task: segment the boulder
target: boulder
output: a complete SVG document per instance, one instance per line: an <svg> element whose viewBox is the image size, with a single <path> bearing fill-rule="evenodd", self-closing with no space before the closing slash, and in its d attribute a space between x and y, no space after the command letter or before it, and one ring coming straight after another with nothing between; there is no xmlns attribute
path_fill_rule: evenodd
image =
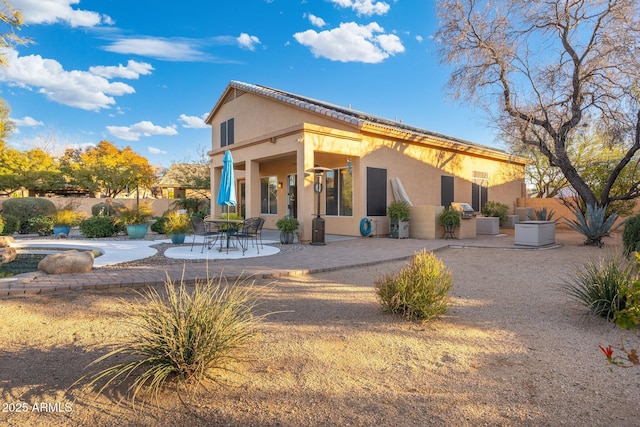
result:
<svg viewBox="0 0 640 427"><path fill-rule="evenodd" d="M0 264L11 262L11 261L15 260L17 253L16 249L11 247L0 247Z"/></svg>
<svg viewBox="0 0 640 427"><path fill-rule="evenodd" d="M71 250L48 255L38 263L38 269L48 274L59 274L82 273L91 271L93 267L94 257L93 253L90 251L84 251Z"/></svg>
<svg viewBox="0 0 640 427"><path fill-rule="evenodd" d="M14 239L13 236L0 236L0 247L10 247L14 243Z"/></svg>

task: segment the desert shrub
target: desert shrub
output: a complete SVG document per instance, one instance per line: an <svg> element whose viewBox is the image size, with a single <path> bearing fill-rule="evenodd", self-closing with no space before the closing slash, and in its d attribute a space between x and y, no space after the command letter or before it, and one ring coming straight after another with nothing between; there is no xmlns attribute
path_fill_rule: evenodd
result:
<svg viewBox="0 0 640 427"><path fill-rule="evenodd" d="M452 285L451 273L447 270L444 264L433 253L422 250L414 255L406 266L396 273L391 273L375 280L377 294L381 303L386 311L401 315L410 320L421 320L426 321L446 312L450 302L448 293Z"/></svg>
<svg viewBox="0 0 640 427"><path fill-rule="evenodd" d="M151 226L151 230L154 232L161 234L165 234L165 227L166 219L163 215L163 217L155 217L155 221Z"/></svg>
<svg viewBox="0 0 640 427"><path fill-rule="evenodd" d="M616 312L624 310L626 306L626 290L630 289L636 274L633 264L623 257L615 255L610 255L599 261L590 261L576 268L575 276L565 281L563 288L569 295L588 308L591 314L603 317L609 320L614 320Z"/></svg>
<svg viewBox="0 0 640 427"><path fill-rule="evenodd" d="M18 231L19 227L19 219L13 215L3 214L2 218L4 225L1 235L12 235Z"/></svg>
<svg viewBox="0 0 640 427"><path fill-rule="evenodd" d="M80 222L79 229L84 236L88 238L94 238L111 237L116 235L120 231L120 227L116 224L115 217L107 216L93 216Z"/></svg>
<svg viewBox="0 0 640 427"><path fill-rule="evenodd" d="M53 220L48 216L39 216L33 217L28 220L28 227L29 233L36 233L40 236L47 236L53 234Z"/></svg>
<svg viewBox="0 0 640 427"><path fill-rule="evenodd" d="M101 202L92 206L91 209L92 216L111 216L116 215L118 210L124 207L123 203L111 202Z"/></svg>
<svg viewBox="0 0 640 427"><path fill-rule="evenodd" d="M485 216L490 217L499 217L499 224L502 226L507 222L508 218L508 206L502 203L493 201L487 201L481 209L481 213Z"/></svg>
<svg viewBox="0 0 640 427"><path fill-rule="evenodd" d="M3 213L6 215L11 215L17 218L19 223L18 233L25 234L30 232L29 227L29 219L40 216L51 215L56 211L56 206L51 200L43 198L29 197L24 198L11 198L3 202Z"/></svg>
<svg viewBox="0 0 640 427"><path fill-rule="evenodd" d="M126 340L114 350L92 362L90 367L115 359L115 364L92 375L89 387L104 381L99 392L128 378L132 379L128 390L133 403L140 391L144 389L156 396L169 381L175 381L178 386L197 386L207 379L217 381L213 375L228 368L229 364L240 359L255 331L261 316L255 316L252 312L256 304L256 294L253 287L236 283L232 286L225 286L220 281L211 280L196 283L192 292L188 291L184 283L176 284L169 280L165 282L166 297L160 294L155 288L151 288L136 301L123 303L123 314L134 327Z"/></svg>
<svg viewBox="0 0 640 427"><path fill-rule="evenodd" d="M624 253L628 255L632 252L637 251L640 247L640 214L629 218L625 221L622 236L623 245Z"/></svg>

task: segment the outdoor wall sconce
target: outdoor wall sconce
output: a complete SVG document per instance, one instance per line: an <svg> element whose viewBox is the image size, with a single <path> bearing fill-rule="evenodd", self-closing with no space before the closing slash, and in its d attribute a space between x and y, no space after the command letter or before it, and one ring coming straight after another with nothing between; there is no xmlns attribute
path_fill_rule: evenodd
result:
<svg viewBox="0 0 640 427"><path fill-rule="evenodd" d="M279 188L283 188L283 182L278 182L277 187Z"/></svg>

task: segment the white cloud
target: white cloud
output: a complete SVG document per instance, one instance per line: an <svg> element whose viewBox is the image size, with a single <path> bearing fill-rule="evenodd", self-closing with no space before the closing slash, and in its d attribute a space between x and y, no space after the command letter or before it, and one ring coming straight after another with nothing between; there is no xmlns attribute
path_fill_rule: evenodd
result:
<svg viewBox="0 0 640 427"><path fill-rule="evenodd" d="M167 151L160 149L155 147L147 146L147 149L150 154L167 154Z"/></svg>
<svg viewBox="0 0 640 427"><path fill-rule="evenodd" d="M108 16L96 12L78 9L74 9L72 5L80 4L80 0L11 0L11 3L14 7L22 12L26 24L52 24L60 22L65 22L74 27L93 27L102 24L112 25L114 21Z"/></svg>
<svg viewBox="0 0 640 427"><path fill-rule="evenodd" d="M333 3L341 7L350 8L356 12L358 16L362 16L383 15L387 13L391 6L387 3L380 1L377 2L373 0L329 0Z"/></svg>
<svg viewBox="0 0 640 427"><path fill-rule="evenodd" d="M199 61L207 59L207 55L197 48L198 42L191 40L179 38L141 37L135 38L124 38L116 40L107 46L102 48L106 51L123 54L132 54L154 58L167 61Z"/></svg>
<svg viewBox="0 0 640 427"><path fill-rule="evenodd" d="M17 125L15 126L28 127L35 127L42 126L45 124L41 121L36 120L30 116L26 116L21 119L10 119Z"/></svg>
<svg viewBox="0 0 640 427"><path fill-rule="evenodd" d="M241 33L239 37L236 39L239 46L242 48L254 51L256 46L257 45L261 44L261 43L258 37L250 35L246 33Z"/></svg>
<svg viewBox="0 0 640 427"><path fill-rule="evenodd" d="M414 38L420 43L422 43L424 40L422 36L418 35Z"/></svg>
<svg viewBox="0 0 640 427"><path fill-rule="evenodd" d="M106 126L107 129L111 135L117 138L128 141L138 141L142 136L147 137L157 135L167 135L169 136L179 134L175 128L175 125L164 127L158 126L149 121L142 121L130 126Z"/></svg>
<svg viewBox="0 0 640 427"><path fill-rule="evenodd" d="M37 87L37 91L53 101L66 105L87 110L97 111L104 108L108 108L116 103L114 97L135 93L135 88L121 82L112 82L106 78L87 71L76 70L66 71L57 60L43 58L39 55L19 56L17 51L9 48L6 52L8 67L0 67L0 81L31 90Z"/></svg>
<svg viewBox="0 0 640 427"><path fill-rule="evenodd" d="M133 60L129 60L126 66L120 64L117 66L98 66L90 67L89 71L94 74L110 79L117 78L138 79L140 75L149 75L155 69L148 63L137 62Z"/></svg>
<svg viewBox="0 0 640 427"><path fill-rule="evenodd" d="M379 63L390 56L405 50L398 36L391 34L376 34L385 31L376 22L372 23L365 26L353 22L349 23L343 23L337 28L318 33L314 29L294 34L294 38L301 44L309 47L315 57L323 57L334 61L349 62Z"/></svg>
<svg viewBox="0 0 640 427"><path fill-rule="evenodd" d="M323 19L312 14L308 14L307 16L310 22L313 26L321 28L325 26L326 26L326 22Z"/></svg>
<svg viewBox="0 0 640 427"><path fill-rule="evenodd" d="M185 128L200 129L209 128L209 126L203 121L208 115L210 113L206 113L199 117L197 116L188 116L182 113L179 117L180 121L185 123L181 126Z"/></svg>

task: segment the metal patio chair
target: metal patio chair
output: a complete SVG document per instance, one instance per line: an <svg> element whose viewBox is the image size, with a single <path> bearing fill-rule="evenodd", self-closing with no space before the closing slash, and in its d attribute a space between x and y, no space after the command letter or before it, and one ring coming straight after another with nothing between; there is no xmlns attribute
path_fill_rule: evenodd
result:
<svg viewBox="0 0 640 427"><path fill-rule="evenodd" d="M201 254L204 250L205 245L210 249L216 243L218 238L220 235L220 230L215 229L201 218L196 216L192 216L191 220L193 235L193 239L191 247L191 252L195 244L196 236L203 236L203 241L201 250Z"/></svg>
<svg viewBox="0 0 640 427"><path fill-rule="evenodd" d="M260 230L264 220L260 217L253 217L244 220L242 226L238 232L236 236L242 248L243 254L244 255L250 243L256 247L259 255L258 239L260 238Z"/></svg>

